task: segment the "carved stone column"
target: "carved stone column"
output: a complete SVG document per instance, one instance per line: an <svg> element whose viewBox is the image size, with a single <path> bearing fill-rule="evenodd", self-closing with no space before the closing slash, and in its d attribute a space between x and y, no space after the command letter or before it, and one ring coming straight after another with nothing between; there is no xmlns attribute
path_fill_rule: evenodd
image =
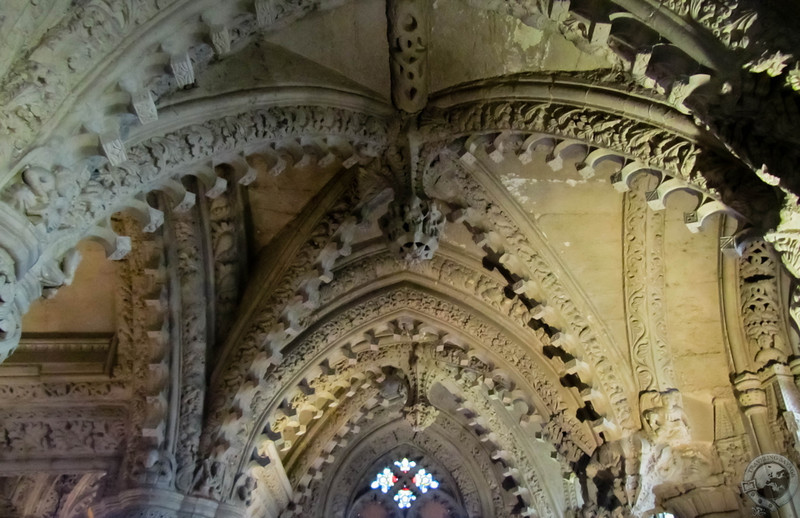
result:
<svg viewBox="0 0 800 518"><path fill-rule="evenodd" d="M768 418L768 411L766 395L758 375L746 372L737 376L734 380L734 387L737 393L739 404L752 427L755 441L754 449L757 454L777 452L773 437L769 427Z"/></svg>

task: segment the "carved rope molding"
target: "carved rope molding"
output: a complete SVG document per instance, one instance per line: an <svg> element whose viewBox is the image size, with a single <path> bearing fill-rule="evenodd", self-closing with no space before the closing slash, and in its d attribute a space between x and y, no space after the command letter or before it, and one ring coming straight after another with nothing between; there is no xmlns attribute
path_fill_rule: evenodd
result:
<svg viewBox="0 0 800 518"><path fill-rule="evenodd" d="M194 193L188 193L177 180L182 176L200 174L201 180L210 183L208 196L220 182L213 170L213 158L222 155L236 157L243 166L239 183L250 183L256 173L246 165L241 154L246 150L258 152L265 148L272 153L275 145L299 140L303 136L330 140L333 160L369 160L385 145L386 125L380 117L338 108L314 106L261 108L196 124L141 141L126 152L126 160L117 167L106 161L89 160L80 171L57 169L55 174L38 168L23 182L4 192L0 204L0 221L7 231L0 238L0 247L9 253L0 257L0 361L12 352L19 340L21 316L31 302L41 295L42 283L50 282L44 272L62 271L61 257L83 237L92 236L103 240L111 257L120 258L131 247L129 238L117 236L109 227L108 220L112 213L122 210L132 210L150 232L162 223L164 214L140 200L144 194L153 190L163 190L171 195L177 211L186 210L194 203Z"/></svg>

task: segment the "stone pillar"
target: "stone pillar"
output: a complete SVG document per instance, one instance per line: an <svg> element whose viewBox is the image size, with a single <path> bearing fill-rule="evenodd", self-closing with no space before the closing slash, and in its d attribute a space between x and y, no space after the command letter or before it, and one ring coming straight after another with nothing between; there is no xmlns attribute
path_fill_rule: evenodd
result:
<svg viewBox="0 0 800 518"><path fill-rule="evenodd" d="M757 374L746 372L737 376L734 380L734 387L737 393L739 403L753 431L754 450L758 455L766 453L777 453L777 449L769 426L766 394L762 386L761 379Z"/></svg>

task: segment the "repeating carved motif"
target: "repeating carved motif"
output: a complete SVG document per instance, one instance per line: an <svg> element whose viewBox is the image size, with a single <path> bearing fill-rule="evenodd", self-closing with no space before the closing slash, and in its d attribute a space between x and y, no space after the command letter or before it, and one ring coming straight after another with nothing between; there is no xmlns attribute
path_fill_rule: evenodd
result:
<svg viewBox="0 0 800 518"><path fill-rule="evenodd" d="M73 9L55 25L29 54L18 59L11 67L0 85L1 96L0 127L4 133L15 137L8 148L0 148L0 156L4 161L9 158L18 158L44 124L51 119L66 98L85 79L86 73L121 45L125 39L182 2L178 0L128 0L122 8L110 0L93 0ZM236 22L229 30L231 40L227 46L242 44L260 29L274 28L300 18L315 10L329 8L340 4L343 0L259 0L256 4L268 4L271 15L268 20L258 19L247 8L230 8ZM174 91L180 85L168 74L164 73L144 79L145 89L160 97ZM202 40L193 36L188 53L196 72L203 70L214 57ZM58 59L48 59L54 51L68 54ZM41 55L45 59L27 59ZM83 42L78 46L70 44L76 41Z"/></svg>
<svg viewBox="0 0 800 518"><path fill-rule="evenodd" d="M126 437L126 423L127 413L123 407L100 407L81 412L73 408L66 411L58 411L54 408L43 411L6 410L0 411L0 435L4 438L0 445L0 454L6 457L33 454L51 454L68 451L72 454L80 453L89 454L112 454L118 452Z"/></svg>
<svg viewBox="0 0 800 518"><path fill-rule="evenodd" d="M234 313L238 303L244 274L244 233L241 227L242 214L238 207L234 191L236 183L228 182L228 190L211 201L208 208L210 228L210 241L214 264L215 319L214 325L217 343L221 342L227 334L234 318Z"/></svg>
<svg viewBox="0 0 800 518"><path fill-rule="evenodd" d="M391 314L400 308L413 307L425 314L448 321L452 327L464 329L466 333L484 343L491 344L491 349L501 357L511 359L533 388L536 396L544 400L549 412L545 433L557 449L571 461L577 461L585 450L591 451L591 439L573 417L568 414L556 391L547 381L543 373L533 374L539 370L523 351L514 351L514 347L502 333L492 329L489 325L468 314L461 309L409 289L401 289L371 301L369 305L343 312L333 321L324 323L304 341L293 346L281 365L270 374L269 381L251 400L250 416L264 415L270 401L279 399L280 387L285 387L287 380L299 378L302 369L308 368L301 359L309 357L318 357L326 344L339 342L346 338L352 328L358 328L371 321L381 314ZM507 424L497 417L486 417L494 424L491 428L496 429L512 458L517 459L521 466L526 464L528 455L509 433ZM539 507L546 508L544 491L535 478L536 469L532 467L519 470L526 473L526 483ZM464 378L469 384L469 390L478 391L470 399L480 411L480 415L493 416L494 410L482 401L486 398L479 393L482 383L469 383L469 378ZM371 365L367 358L358 357L356 363L362 371L371 369ZM295 399L293 407L302 408L304 404ZM284 426L279 420L276 429ZM246 434L254 433L246 429Z"/></svg>
<svg viewBox="0 0 800 518"><path fill-rule="evenodd" d="M560 335L562 343L568 347L567 355L584 361L593 368L600 386L605 394L605 400L593 402L607 404L612 409L614 422L623 429L634 430L638 428L629 400L629 385L623 374L608 359L616 345L606 342L602 347L585 316L581 314L565 286L554 272L554 268L529 240L505 210L495 201L489 198L485 192L465 170L448 159L442 159L438 163L452 165L449 171L459 190L448 194L446 201L463 208L458 214L466 222L475 239L496 262L494 268L509 268L508 273L521 280L509 287L514 292L527 297L526 292L536 293L535 298L529 298L529 304L545 304L556 311L532 318L530 313L524 316L529 322L536 320L550 325L548 333L552 343L559 329L567 332L575 339L569 340ZM435 185L441 172L435 163L429 170L420 172L421 182L432 197L436 197ZM581 349L574 348L575 343L580 344Z"/></svg>
<svg viewBox="0 0 800 518"><path fill-rule="evenodd" d="M165 483L169 487L175 474L169 470L168 454L165 448L165 432L168 415L165 393L168 387L171 343L167 303L168 297L165 249L162 234L145 237L133 219L125 218L117 222L117 228L132 236L137 244L133 251L119 266L117 305L120 309L117 324L118 355L112 377L125 383L129 394L131 410L128 421L124 468L119 474L112 473L104 479L104 485L112 492L128 485ZM149 347L150 355L141 354L142 345Z"/></svg>
<svg viewBox="0 0 800 518"><path fill-rule="evenodd" d="M782 308L779 298L777 262L768 244L761 240L756 240L745 248L739 261L739 289L741 300L742 321L749 348L749 357L758 369L771 361L785 362L790 353L787 340L783 331Z"/></svg>
<svg viewBox="0 0 800 518"><path fill-rule="evenodd" d="M192 479L197 466L199 445L203 422L203 409L206 386L206 357L208 341L206 315L205 262L201 252L204 248L202 233L199 227L199 219L194 211L175 215L171 220L174 234L177 259L176 271L180 286L180 344L180 399L178 417L178 433L175 448L175 460L177 465L176 486L179 490L188 491L194 483Z"/></svg>
<svg viewBox="0 0 800 518"><path fill-rule="evenodd" d="M96 221L106 215L115 200L131 198L148 185L156 189L158 180L167 178L179 170L190 170L192 166L223 152L241 151L247 145L262 141L277 142L306 135L339 136L352 142L355 148L369 148L376 152L385 145L386 125L380 118L340 109L309 106L295 106L260 109L188 126L162 136L154 137L128 149L129 166L113 167L107 164L93 171L91 179L83 186L80 194L70 204L69 214L63 224L79 229L85 227L89 221Z"/></svg>
<svg viewBox="0 0 800 518"><path fill-rule="evenodd" d="M415 434L401 421L396 408L388 407L384 409L379 406L370 412L372 416L362 422L358 420L359 430L341 424L352 421L339 419L322 437L331 437L341 445L331 452L335 460L323 466L322 476L312 479L309 488L303 492L304 498L299 503L302 508L317 509L326 516L325 509L338 509L340 514L347 508L347 500L353 492L360 490L357 486L367 468L391 449L397 449L399 445L407 444L415 451L421 450L437 463L442 463L445 472L453 477L458 491L470 516L480 516L490 509L499 517L508 515L508 508L496 478L499 474L493 467L486 453L460 423L445 414L441 414L439 423L428 431ZM486 493L481 490L486 485L491 501L482 501ZM353 440L362 434L370 439L366 441ZM339 436L335 433L344 429L348 430ZM347 454L354 449L358 451L357 455ZM478 473L482 480L474 480ZM330 504L325 504L326 495Z"/></svg>
<svg viewBox="0 0 800 518"><path fill-rule="evenodd" d="M664 170L668 174L685 182L713 198L721 198L749 218L747 203L737 203L737 195L745 199L743 185L754 186L749 195L764 190L746 169L734 166L721 170L724 160L709 153L695 143L673 132L622 116L588 108L580 108L547 102L521 101L493 101L467 104L443 110L431 110L420 130L420 139L426 143L420 161L423 171L447 145L443 138L451 142L464 135L498 132L506 130L545 133L579 140L597 147L615 150L647 166ZM741 179L743 186L734 187L731 181L734 176Z"/></svg>
<svg viewBox="0 0 800 518"><path fill-rule="evenodd" d="M650 179L640 176L635 182L634 188L625 196L624 207L624 283L629 342L640 391L666 390L674 387L675 376L666 341L666 326L664 306L664 276L663 253L664 213L648 210L645 195L645 183Z"/></svg>
<svg viewBox="0 0 800 518"><path fill-rule="evenodd" d="M127 382L122 380L114 380L102 382L43 382L27 383L21 382L0 384L0 398L7 403L20 403L47 400L69 401L73 400L77 401L86 399L118 401L129 396L129 390Z"/></svg>
<svg viewBox="0 0 800 518"><path fill-rule="evenodd" d="M396 107L408 113L415 113L423 109L427 102L428 86L427 51L430 45L429 38L428 2L424 0L391 0L387 5L387 21L392 82L392 99Z"/></svg>
<svg viewBox="0 0 800 518"><path fill-rule="evenodd" d="M176 2L168 0L131 0L124 10L118 9L116 3L108 0L92 0L70 11L56 26L50 29L31 55L47 54L47 49L72 49L73 53L62 60L48 62L37 59L19 59L11 68L2 82L0 105L4 106L0 114L0 127L6 135L15 135L13 149L18 152L26 148L29 140L43 123L47 121L70 91L100 57L117 46L124 36L154 17L160 8ZM69 45L70 41L82 41L82 46Z"/></svg>
<svg viewBox="0 0 800 518"><path fill-rule="evenodd" d="M225 370L221 373L219 386L215 386L216 399L212 401L211 416L205 437L204 450L208 452L212 439L227 445L233 438L237 443L246 437L229 437L227 433L219 434L218 424L228 419L230 411L227 407L239 391L249 392L249 388L242 386L242 380L246 380L254 369L261 377L272 363L283 364L281 349L300 331L298 319L317 305L319 285L334 278L332 272L333 262L347 248L355 230L354 219L350 217L356 204L356 193L351 190L345 193L312 231L295 255L292 264L284 271L280 282L257 308L257 317L229 358ZM245 414L240 413L232 421L240 421ZM239 412L247 408L234 410Z"/></svg>

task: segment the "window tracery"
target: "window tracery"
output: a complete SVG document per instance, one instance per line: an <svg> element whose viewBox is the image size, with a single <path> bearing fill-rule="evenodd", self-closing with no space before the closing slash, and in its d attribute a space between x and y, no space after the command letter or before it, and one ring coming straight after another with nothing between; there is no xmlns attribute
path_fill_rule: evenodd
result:
<svg viewBox="0 0 800 518"><path fill-rule="evenodd" d="M402 460L392 462L396 470L386 467L376 474L375 480L370 484L370 488L379 490L384 494L393 492L392 498L399 509L410 509L417 497L417 493L425 494L430 490L439 488L439 482L423 467L416 468L418 463L403 456ZM394 490L397 486L400 489Z"/></svg>

